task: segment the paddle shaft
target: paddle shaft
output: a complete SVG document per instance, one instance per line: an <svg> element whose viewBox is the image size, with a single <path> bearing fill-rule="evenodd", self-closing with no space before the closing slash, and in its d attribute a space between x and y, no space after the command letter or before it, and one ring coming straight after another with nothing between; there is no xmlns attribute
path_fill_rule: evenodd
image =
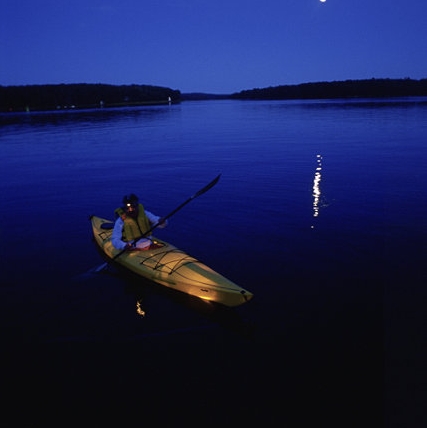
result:
<svg viewBox="0 0 427 428"><path fill-rule="evenodd" d="M161 218L162 221L155 224L147 231L143 234L131 242L134 244L140 239L145 237L151 233L155 229L163 223L190 202L199 196L205 193L213 187L219 180L221 173L216 178L193 195L164 217ZM124 253L127 249L124 249L114 256L113 259L114 260Z"/></svg>

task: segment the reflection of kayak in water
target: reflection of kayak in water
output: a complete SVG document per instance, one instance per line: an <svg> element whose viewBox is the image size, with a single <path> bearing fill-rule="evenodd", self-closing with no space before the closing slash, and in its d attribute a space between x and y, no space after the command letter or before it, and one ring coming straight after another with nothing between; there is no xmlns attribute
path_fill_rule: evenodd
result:
<svg viewBox="0 0 427 428"><path fill-rule="evenodd" d="M127 251L118 256L121 251L113 247L111 240L113 223L109 220L92 215L91 220L94 238L98 246L107 257L122 266L143 277L165 286L205 300L216 302L231 307L240 305L248 301L253 297L252 293L242 288L201 262L170 244L154 237L150 246L142 250Z"/></svg>

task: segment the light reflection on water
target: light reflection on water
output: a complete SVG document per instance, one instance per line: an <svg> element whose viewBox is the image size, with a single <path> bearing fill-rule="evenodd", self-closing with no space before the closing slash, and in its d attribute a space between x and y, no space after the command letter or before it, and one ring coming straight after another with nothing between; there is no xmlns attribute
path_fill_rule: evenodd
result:
<svg viewBox="0 0 427 428"><path fill-rule="evenodd" d="M317 217L319 216L320 204L321 193L320 184L322 176L321 172L322 170L322 157L319 153L316 157L317 164L314 176L313 187L313 217Z"/></svg>

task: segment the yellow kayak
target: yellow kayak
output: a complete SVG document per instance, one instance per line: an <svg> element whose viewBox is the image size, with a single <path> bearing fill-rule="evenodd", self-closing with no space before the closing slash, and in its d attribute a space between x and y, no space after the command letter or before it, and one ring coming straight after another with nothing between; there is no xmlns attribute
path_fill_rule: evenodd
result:
<svg viewBox="0 0 427 428"><path fill-rule="evenodd" d="M198 260L163 240L153 238L153 243L148 249L122 252L113 247L111 240L112 230L112 221L95 216L91 216L91 220L94 238L98 246L108 258L135 273L143 277L165 286L199 298L208 301L212 301L230 307L238 306L252 299L253 294L234 283Z"/></svg>

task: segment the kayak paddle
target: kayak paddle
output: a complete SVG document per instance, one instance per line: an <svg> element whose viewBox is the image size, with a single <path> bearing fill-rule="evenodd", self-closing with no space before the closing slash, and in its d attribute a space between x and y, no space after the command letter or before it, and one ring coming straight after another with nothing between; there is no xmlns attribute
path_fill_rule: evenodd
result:
<svg viewBox="0 0 427 428"><path fill-rule="evenodd" d="M209 190L219 181L221 174L220 174L208 184L194 194L167 215L161 218L162 221L155 224L146 232L137 238L132 241L132 244L134 244L139 240L144 237L148 235L161 224L163 223L190 202L194 199L201 195L205 193ZM111 259L114 260L124 253L127 249L123 249Z"/></svg>

